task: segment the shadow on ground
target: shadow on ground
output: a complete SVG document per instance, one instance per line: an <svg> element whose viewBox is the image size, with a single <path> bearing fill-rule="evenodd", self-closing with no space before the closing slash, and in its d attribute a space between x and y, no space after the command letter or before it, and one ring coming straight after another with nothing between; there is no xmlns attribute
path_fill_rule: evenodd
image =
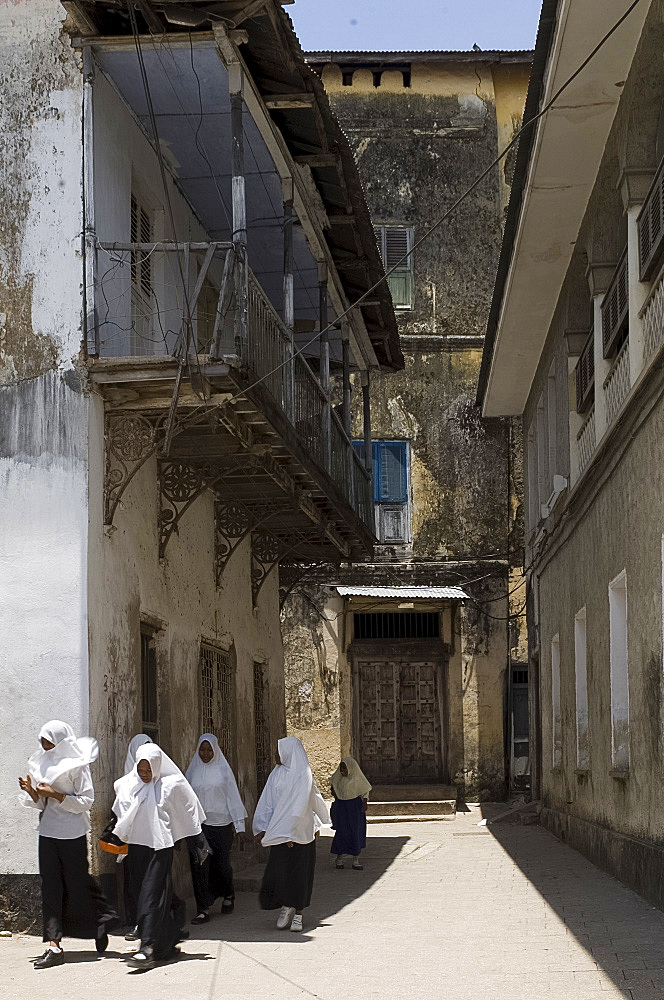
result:
<svg viewBox="0 0 664 1000"><path fill-rule="evenodd" d="M212 909L210 922L200 927L187 926L192 938L228 942L273 941L281 943L285 940L296 943L310 940L306 929L325 925L328 918L353 903L383 878L393 863L407 848L410 838L405 836L371 837L368 842L368 848L362 858L365 867L362 872L352 871L350 858L346 858L344 871L334 869L334 859L330 852L331 837L321 837L318 842L316 875L311 905L304 913L304 933L290 934L276 928L277 912L260 910L257 892L239 892L236 897L235 913L222 917L219 913L219 901Z"/></svg>
<svg viewBox="0 0 664 1000"><path fill-rule="evenodd" d="M541 826L521 826L516 820L509 818L489 825L487 830L513 860L572 935L577 939L597 964L598 970L608 976L627 998L649 995L655 1000L664 996L664 914L614 878L601 871L578 852L563 843ZM495 810L487 809L484 813L490 819Z"/></svg>

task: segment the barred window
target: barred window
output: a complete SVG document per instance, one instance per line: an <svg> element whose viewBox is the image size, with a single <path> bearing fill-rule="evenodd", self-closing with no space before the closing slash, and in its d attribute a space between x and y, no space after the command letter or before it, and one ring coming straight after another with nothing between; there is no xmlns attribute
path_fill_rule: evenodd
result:
<svg viewBox="0 0 664 1000"><path fill-rule="evenodd" d="M269 726L267 687L265 664L254 661L254 711L255 733L255 747L257 782L257 789L259 796L272 768Z"/></svg>
<svg viewBox="0 0 664 1000"><path fill-rule="evenodd" d="M141 647L141 703L142 731L151 738L154 742L158 742L159 738L158 690L158 683L155 635L153 630L146 626L142 626L140 635Z"/></svg>
<svg viewBox="0 0 664 1000"><path fill-rule="evenodd" d="M217 736L222 751L231 765L234 766L236 753L234 667L230 653L207 644L202 644L200 654L200 732L208 732Z"/></svg>

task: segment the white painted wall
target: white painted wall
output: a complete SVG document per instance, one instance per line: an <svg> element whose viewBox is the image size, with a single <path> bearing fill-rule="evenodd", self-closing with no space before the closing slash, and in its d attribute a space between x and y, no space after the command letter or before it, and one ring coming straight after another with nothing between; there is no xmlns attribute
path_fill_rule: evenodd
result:
<svg viewBox="0 0 664 1000"><path fill-rule="evenodd" d="M37 869L36 811L18 805L18 774L25 774L27 757L38 748L38 733L45 721L54 717L67 720L80 735L88 732L88 662L86 573L87 551L87 397L70 389L57 372L0 391L0 684L0 723L4 760L0 775L0 873L35 873Z"/></svg>

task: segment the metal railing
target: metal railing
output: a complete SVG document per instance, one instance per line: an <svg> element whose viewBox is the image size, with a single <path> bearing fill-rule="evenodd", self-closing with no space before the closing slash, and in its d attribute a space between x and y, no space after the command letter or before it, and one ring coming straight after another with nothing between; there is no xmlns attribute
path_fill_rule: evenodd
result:
<svg viewBox="0 0 664 1000"><path fill-rule="evenodd" d="M374 523L371 477L358 457L320 382L302 354L295 355L290 332L270 302L255 276L248 271L248 328L243 362L263 383L275 402L284 412L294 427L306 450L331 478L349 504L373 533Z"/></svg>
<svg viewBox="0 0 664 1000"><path fill-rule="evenodd" d="M609 424L614 420L628 395L631 387L630 376L629 341L626 340L617 356L615 361L604 383L607 418Z"/></svg>

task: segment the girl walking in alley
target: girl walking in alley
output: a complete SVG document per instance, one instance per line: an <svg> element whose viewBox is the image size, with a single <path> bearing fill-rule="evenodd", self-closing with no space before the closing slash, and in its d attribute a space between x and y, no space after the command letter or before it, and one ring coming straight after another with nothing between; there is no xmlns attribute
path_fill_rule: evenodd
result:
<svg viewBox="0 0 664 1000"><path fill-rule="evenodd" d="M343 855L352 855L352 869L360 871L364 869L359 860L360 853L366 846L366 819L367 799L372 787L354 757L344 757L331 779L331 786L334 799L331 810L332 826L336 832L331 847L331 854L336 855L335 869L344 869Z"/></svg>
<svg viewBox="0 0 664 1000"><path fill-rule="evenodd" d="M289 737L278 740L278 764L270 774L257 805L253 823L254 839L271 849L260 892L260 904L263 909L280 909L276 927L297 932L302 930L302 912L311 902L316 857L316 837L321 827L330 824L329 810L316 785L303 745L297 738Z"/></svg>
<svg viewBox="0 0 664 1000"><path fill-rule="evenodd" d="M126 856L123 866L125 912L127 921L131 929L125 936L125 940L133 941L138 939L137 918L137 907L141 884L144 873L144 867L140 864L135 852L131 852ZM124 768L124 775L129 774L136 767L136 755L141 746L151 742L150 737L142 733L134 736L129 743Z"/></svg>
<svg viewBox="0 0 664 1000"><path fill-rule="evenodd" d="M234 908L233 872L230 860L230 853L235 833L244 833L247 813L241 798L233 772L219 745L217 737L207 732L199 738L197 749L186 772L186 776L201 803L206 816L202 831L212 851L202 866L199 862L195 845L190 845L190 860L197 913L191 924L202 924L209 921L209 910L216 899L222 898L222 914L230 914Z"/></svg>
<svg viewBox="0 0 664 1000"><path fill-rule="evenodd" d="M37 970L64 964L63 936L94 939L98 953L103 953L108 945L108 931L120 922L88 871L86 834L90 829L89 811L94 801L94 792L89 765L98 758L99 748L95 739L83 738L77 740L70 726L59 720L50 720L39 733L41 748L29 758L27 776L19 778L23 804L39 809L39 866L41 882L43 921L43 939L48 945L43 955L33 963Z"/></svg>
<svg viewBox="0 0 664 1000"><path fill-rule="evenodd" d="M157 962L177 957L177 944L183 938L184 907L174 894L172 878L173 848L178 841L191 837L199 838L201 862L206 858L200 829L206 816L193 790L180 770L156 744L148 743L138 748L136 768L115 783L116 798L112 809L118 819L115 829L116 836L129 845L129 856L134 855L136 870L142 872L137 908L137 925L140 948L127 962L134 968L145 970L152 968Z"/></svg>

